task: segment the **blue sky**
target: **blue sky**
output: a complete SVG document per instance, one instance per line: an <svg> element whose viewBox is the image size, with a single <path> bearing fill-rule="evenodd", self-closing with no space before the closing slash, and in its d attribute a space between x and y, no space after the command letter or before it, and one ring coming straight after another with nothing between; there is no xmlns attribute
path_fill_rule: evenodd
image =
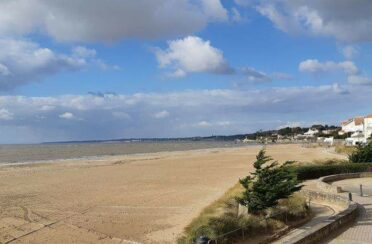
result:
<svg viewBox="0 0 372 244"><path fill-rule="evenodd" d="M46 141L99 139L141 137L168 137L244 133L287 126L305 126L315 123L337 124L349 117L372 113L372 74L370 70L372 31L372 5L371 1L325 0L304 1L284 0L265 1L243 0L156 0L123 1L111 0L103 2L96 0L55 1L39 0L16 0L0 2L0 99L0 143L29 143Z"/></svg>

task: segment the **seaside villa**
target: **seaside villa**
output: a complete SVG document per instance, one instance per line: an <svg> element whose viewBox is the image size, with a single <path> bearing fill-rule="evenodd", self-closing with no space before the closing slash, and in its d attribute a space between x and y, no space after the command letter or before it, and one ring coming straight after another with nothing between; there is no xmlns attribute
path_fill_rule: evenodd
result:
<svg viewBox="0 0 372 244"><path fill-rule="evenodd" d="M350 134L350 136L349 137L345 139L346 144L349 145L355 145L359 144L366 143L368 138L371 136L372 132L372 114L371 114L364 117L358 117L350 119L341 123L342 129L339 133L341 135L346 134Z"/></svg>
<svg viewBox="0 0 372 244"><path fill-rule="evenodd" d="M307 132L304 133L304 136L307 137L313 137L319 133L319 130L310 128Z"/></svg>

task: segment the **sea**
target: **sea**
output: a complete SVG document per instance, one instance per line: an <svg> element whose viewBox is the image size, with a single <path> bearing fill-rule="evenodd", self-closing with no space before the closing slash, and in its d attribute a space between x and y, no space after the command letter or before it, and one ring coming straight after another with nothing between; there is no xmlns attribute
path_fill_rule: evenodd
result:
<svg viewBox="0 0 372 244"><path fill-rule="evenodd" d="M171 151L169 152L216 148L227 148L248 146L247 144L237 143L233 141L152 141L133 141L129 142L81 143L64 143L42 144L5 145L0 145L0 164L24 163L42 161L48 160L67 159L86 158L104 156L124 155L150 153Z"/></svg>

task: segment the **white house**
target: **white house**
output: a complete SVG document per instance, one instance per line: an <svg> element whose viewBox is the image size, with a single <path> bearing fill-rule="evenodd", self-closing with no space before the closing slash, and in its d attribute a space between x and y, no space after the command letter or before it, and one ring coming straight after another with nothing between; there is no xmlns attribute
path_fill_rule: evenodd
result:
<svg viewBox="0 0 372 244"><path fill-rule="evenodd" d="M367 141L367 140L372 134L372 114L369 115L364 118L364 137L366 143Z"/></svg>
<svg viewBox="0 0 372 244"><path fill-rule="evenodd" d="M334 142L334 137L328 137L330 138L325 138L324 141L324 143L327 143L331 146L333 146Z"/></svg>
<svg viewBox="0 0 372 244"><path fill-rule="evenodd" d="M356 145L362 143L366 143L369 137L371 136L372 132L372 114L371 114L364 117L357 117L353 119L350 119L347 121L342 122L342 133L352 133L351 136L345 139L347 145Z"/></svg>
<svg viewBox="0 0 372 244"><path fill-rule="evenodd" d="M316 129L311 129L311 128L306 132L305 131L304 136L309 137L313 137L320 132Z"/></svg>
<svg viewBox="0 0 372 244"><path fill-rule="evenodd" d="M357 118L353 118L346 121L342 122L341 127L342 125L342 132L347 133L353 133L358 131L362 132L364 128L363 126L364 118L365 117L355 117Z"/></svg>

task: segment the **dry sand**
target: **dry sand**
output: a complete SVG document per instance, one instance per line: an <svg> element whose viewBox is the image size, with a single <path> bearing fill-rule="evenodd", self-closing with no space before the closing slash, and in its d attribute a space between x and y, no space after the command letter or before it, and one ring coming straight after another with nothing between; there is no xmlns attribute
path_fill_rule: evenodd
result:
<svg viewBox="0 0 372 244"><path fill-rule="evenodd" d="M114 243L173 243L186 225L205 207L237 182L238 178L247 175L252 168L251 163L261 146L244 148L218 149L139 155L105 157L92 160L66 160L55 163L0 167L0 243ZM303 148L299 145L276 145L267 148L269 154L280 161L288 160L311 161L315 159L334 158L339 156L330 153L321 148Z"/></svg>

